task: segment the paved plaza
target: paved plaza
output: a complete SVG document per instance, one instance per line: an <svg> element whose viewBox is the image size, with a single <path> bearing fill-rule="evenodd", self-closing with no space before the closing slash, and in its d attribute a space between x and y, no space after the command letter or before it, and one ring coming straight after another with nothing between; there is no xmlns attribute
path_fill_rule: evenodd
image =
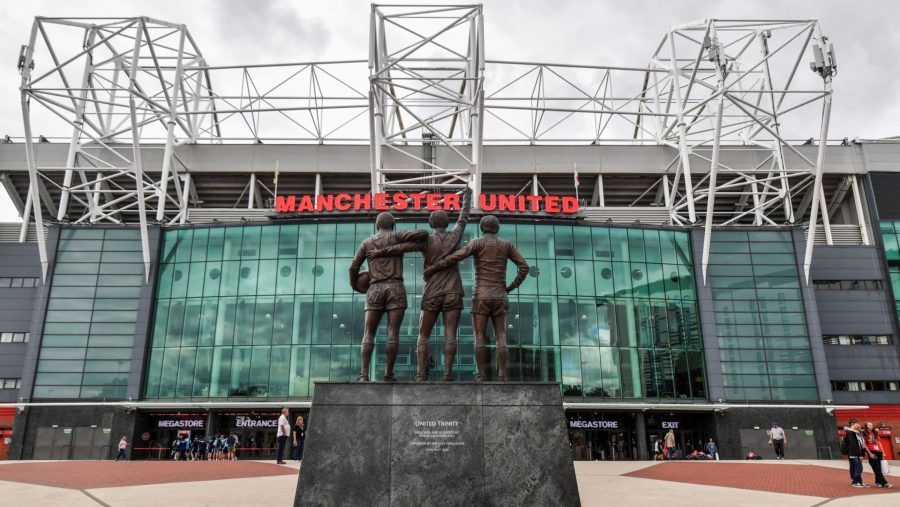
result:
<svg viewBox="0 0 900 507"><path fill-rule="evenodd" d="M281 466L258 461L214 462L119 462L97 461L25 462L0 462L0 498L15 501L6 505L63 505L67 507L112 506L153 506L292 505L300 465L294 462ZM728 505L732 507L774 504L787 507L797 507L858 505L861 500L867 506L900 506L900 462L896 462L892 475L899 488L887 490L877 488L851 489L845 461L816 461L786 460L750 462L575 462L582 505L655 505L678 506ZM873 483L873 475L866 473L863 480Z"/></svg>

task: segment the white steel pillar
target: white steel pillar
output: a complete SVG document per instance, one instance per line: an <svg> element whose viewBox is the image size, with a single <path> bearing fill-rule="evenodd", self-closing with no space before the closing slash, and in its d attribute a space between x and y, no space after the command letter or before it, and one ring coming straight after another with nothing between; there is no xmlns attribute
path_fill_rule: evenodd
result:
<svg viewBox="0 0 900 507"><path fill-rule="evenodd" d="M870 243L868 232L868 228L866 224L867 216L864 212L864 209L862 203L856 175L851 175L850 178L856 213L863 245L869 245Z"/></svg>
<svg viewBox="0 0 900 507"><path fill-rule="evenodd" d="M724 53L716 36L716 30L714 24L710 23L709 35L712 46L710 50L716 57L713 62L716 73L718 89L720 93L716 101L715 123L708 185L707 206L706 210L701 267L704 285L706 285L712 231L714 220L716 185L717 176L719 168L719 158L724 105L725 75L721 58ZM688 202L693 202L690 198ZM687 173L685 173L687 182Z"/></svg>
<svg viewBox="0 0 900 507"><path fill-rule="evenodd" d="M64 178L56 220L61 222L67 214L67 208L75 163L79 149L79 142L88 92L93 62L92 52L85 53L85 64L81 83L80 100L76 102L75 118L73 122L74 126L66 161ZM92 27L89 31L86 45L93 46L96 34L96 29Z"/></svg>
<svg viewBox="0 0 900 507"><path fill-rule="evenodd" d="M176 63L174 82L171 95L169 97L169 111L167 123L167 135L163 158L158 194L158 202L157 207L156 220L160 222L164 220L165 216L165 209L167 197L167 188L173 156L175 141L175 136L174 131L176 122L178 103L178 96L182 79L184 64L183 60L185 37L186 39L186 28L182 27L180 33L178 52Z"/></svg>
<svg viewBox="0 0 900 507"><path fill-rule="evenodd" d="M684 105L680 86L678 62L675 48L673 31L669 31L667 35L670 55L670 73L673 81L672 92L674 97L676 118L678 133L678 148L684 179L689 222L696 223L696 217L690 161L690 150L687 139L687 130L684 117Z"/></svg>
<svg viewBox="0 0 900 507"><path fill-rule="evenodd" d="M140 65L140 53L144 32L145 18L141 18L136 26L134 47L129 72L129 113L131 124L133 167L136 189L143 259L145 268L145 283L149 283L150 264L149 245L147 226L146 205L144 191L144 180L140 148L140 129L139 131L135 97L139 92L137 84L137 78Z"/></svg>
<svg viewBox="0 0 900 507"><path fill-rule="evenodd" d="M42 280L46 283L48 271L48 259L44 234L44 228L40 198L38 194L39 190L39 184L30 119L30 106L27 91L30 84L30 75L34 49L38 28L37 21L33 26L28 45L26 49L20 89L21 93L21 105L23 116L23 124L25 137L26 159L29 175L29 199L31 203L37 236L39 255L42 268ZM23 224L27 232L27 218Z"/></svg>
<svg viewBox="0 0 900 507"><path fill-rule="evenodd" d="M821 128L816 162L815 177L812 190L813 194L810 209L810 217L806 248L804 258L804 275L808 284L810 280L810 276L812 256L814 244L821 189L821 183L823 172L831 105L832 101L831 76L827 74L824 78L824 83L826 94L823 107Z"/></svg>

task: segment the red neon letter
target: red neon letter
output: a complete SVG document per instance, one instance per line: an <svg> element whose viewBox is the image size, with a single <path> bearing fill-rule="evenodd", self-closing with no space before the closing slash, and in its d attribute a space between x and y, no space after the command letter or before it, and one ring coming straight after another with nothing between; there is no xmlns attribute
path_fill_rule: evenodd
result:
<svg viewBox="0 0 900 507"><path fill-rule="evenodd" d="M276 196L275 211L276 213L293 212L296 210L296 197L292 195L286 198L283 196L279 195Z"/></svg>
<svg viewBox="0 0 900 507"><path fill-rule="evenodd" d="M395 210L402 211L407 209L409 205L407 201L407 196L404 192L400 192L393 195L393 207Z"/></svg>
<svg viewBox="0 0 900 507"><path fill-rule="evenodd" d="M349 194L338 194L335 198L334 204L334 208L339 211L345 211L350 210L351 206L350 202L351 198Z"/></svg>
<svg viewBox="0 0 900 507"><path fill-rule="evenodd" d="M316 198L316 210L319 211L325 210L328 211L332 211L334 203L334 195L318 195Z"/></svg>
<svg viewBox="0 0 900 507"><path fill-rule="evenodd" d="M353 209L358 210L362 209L369 210L371 207L371 194L354 194L353 199Z"/></svg>
<svg viewBox="0 0 900 507"><path fill-rule="evenodd" d="M388 194L384 193L376 193L375 196L375 210L381 211L385 211L389 209L388 200Z"/></svg>
<svg viewBox="0 0 900 507"><path fill-rule="evenodd" d="M547 196L545 199L545 211L549 213L559 213L560 211L559 203L560 199L558 196Z"/></svg>
<svg viewBox="0 0 900 507"><path fill-rule="evenodd" d="M313 211L313 203L312 199L309 195L305 195L301 197L300 202L297 208L297 211L304 212L304 211L309 212Z"/></svg>
<svg viewBox="0 0 900 507"><path fill-rule="evenodd" d="M541 196L529 195L526 198L530 205L530 211L535 212L539 210L541 200Z"/></svg>
<svg viewBox="0 0 900 507"><path fill-rule="evenodd" d="M441 194L427 194L426 199L426 209L432 211L430 210L435 210L439 209L440 204L440 200Z"/></svg>
<svg viewBox="0 0 900 507"><path fill-rule="evenodd" d="M459 197L457 194L449 193L444 195L444 210L460 210L460 205Z"/></svg>
<svg viewBox="0 0 900 507"><path fill-rule="evenodd" d="M484 211L492 211L496 208L497 204L497 198L496 194L481 194L479 200L480 204L480 208ZM488 197L490 197L490 202L488 202Z"/></svg>
<svg viewBox="0 0 900 507"><path fill-rule="evenodd" d="M573 197L562 197L562 213L572 214L577 212L579 208L579 204L577 199Z"/></svg>
<svg viewBox="0 0 900 507"><path fill-rule="evenodd" d="M422 202L425 198L425 194L419 193L411 194L410 193L410 197L413 201L413 210L420 210L422 207Z"/></svg>
<svg viewBox="0 0 900 507"><path fill-rule="evenodd" d="M499 211L516 211L515 199L515 195L497 195L498 207Z"/></svg>

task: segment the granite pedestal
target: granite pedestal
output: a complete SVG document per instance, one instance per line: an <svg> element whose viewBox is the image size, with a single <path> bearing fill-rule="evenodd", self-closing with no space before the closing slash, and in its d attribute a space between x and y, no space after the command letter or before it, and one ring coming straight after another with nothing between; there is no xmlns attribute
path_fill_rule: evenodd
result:
<svg viewBox="0 0 900 507"><path fill-rule="evenodd" d="M579 505L578 489L569 448L559 384L546 383L345 383L317 382L294 506L326 506L535 505Z"/></svg>

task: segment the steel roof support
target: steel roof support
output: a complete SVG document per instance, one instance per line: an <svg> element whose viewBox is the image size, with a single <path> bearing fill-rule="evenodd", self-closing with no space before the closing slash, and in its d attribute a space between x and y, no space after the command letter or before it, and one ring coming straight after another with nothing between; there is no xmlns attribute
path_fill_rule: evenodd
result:
<svg viewBox="0 0 900 507"><path fill-rule="evenodd" d="M391 191L460 190L468 184L472 184L477 206L481 180L484 108L484 37L481 5L465 5L426 7L373 4L370 16L369 52L369 117L372 182L372 193ZM427 161L398 146L432 144L438 156L432 161ZM397 167L385 167L384 150L390 148L411 166L401 162Z"/></svg>

